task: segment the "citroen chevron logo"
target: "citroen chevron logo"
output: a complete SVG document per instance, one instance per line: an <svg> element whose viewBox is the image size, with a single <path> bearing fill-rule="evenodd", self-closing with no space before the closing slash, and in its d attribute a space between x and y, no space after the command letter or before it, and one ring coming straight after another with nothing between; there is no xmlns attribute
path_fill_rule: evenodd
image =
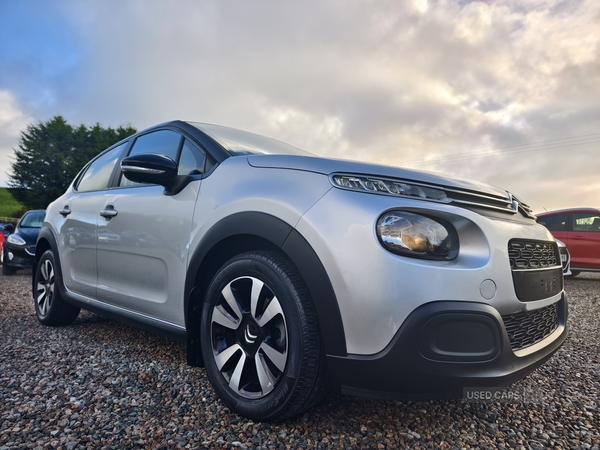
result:
<svg viewBox="0 0 600 450"><path fill-rule="evenodd" d="M250 325L248 325L245 331L245 341L246 339L247 343L252 344L255 342L258 335L253 335L250 331Z"/></svg>

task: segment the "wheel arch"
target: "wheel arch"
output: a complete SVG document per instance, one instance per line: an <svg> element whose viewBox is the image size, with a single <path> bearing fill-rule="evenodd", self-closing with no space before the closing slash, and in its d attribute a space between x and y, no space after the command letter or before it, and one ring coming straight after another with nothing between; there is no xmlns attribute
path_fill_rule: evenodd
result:
<svg viewBox="0 0 600 450"><path fill-rule="evenodd" d="M327 354L343 356L347 354L343 325L334 290L323 265L317 255L304 237L288 224L277 218L268 214L256 212L242 212L227 217L215 224L203 237L191 257L186 278L184 306L187 335L187 357L189 365L198 366L203 365L200 349L200 316L205 293L212 279L222 265L234 256L249 251L263 250L276 251L287 257L296 267L307 286L319 318L319 327Z"/></svg>

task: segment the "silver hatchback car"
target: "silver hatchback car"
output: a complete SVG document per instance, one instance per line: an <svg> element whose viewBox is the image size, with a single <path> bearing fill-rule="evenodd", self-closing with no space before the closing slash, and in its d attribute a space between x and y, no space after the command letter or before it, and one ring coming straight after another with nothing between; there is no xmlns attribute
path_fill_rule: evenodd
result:
<svg viewBox="0 0 600 450"><path fill-rule="evenodd" d="M566 337L567 308L559 250L551 234L536 222L528 206L506 191L479 183L399 168L320 158L288 144L232 128L174 120L137 133L101 153L82 170L64 195L49 205L37 245L33 284L34 304L39 321L46 325L67 325L75 320L81 308L185 341L189 365L204 366L214 388L227 407L253 420L281 420L298 414L315 405L334 381L346 394L391 399L461 396L465 387L494 387L510 384L534 370L557 350Z"/></svg>

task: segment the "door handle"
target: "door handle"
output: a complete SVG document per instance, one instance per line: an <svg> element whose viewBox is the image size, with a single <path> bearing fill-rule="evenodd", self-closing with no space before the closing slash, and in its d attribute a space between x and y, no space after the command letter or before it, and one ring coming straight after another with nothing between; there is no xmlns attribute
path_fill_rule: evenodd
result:
<svg viewBox="0 0 600 450"><path fill-rule="evenodd" d="M118 213L119 212L113 209L103 209L105 210L101 210L100 213L101 216L107 218L105 219L110 219L116 216L117 216Z"/></svg>
<svg viewBox="0 0 600 450"><path fill-rule="evenodd" d="M71 212L71 211L68 205L65 205L65 207L59 211L59 214L66 218L66 216L70 214Z"/></svg>
<svg viewBox="0 0 600 450"><path fill-rule="evenodd" d="M570 239L577 240L585 240L585 237L580 235L578 236L574 236Z"/></svg>

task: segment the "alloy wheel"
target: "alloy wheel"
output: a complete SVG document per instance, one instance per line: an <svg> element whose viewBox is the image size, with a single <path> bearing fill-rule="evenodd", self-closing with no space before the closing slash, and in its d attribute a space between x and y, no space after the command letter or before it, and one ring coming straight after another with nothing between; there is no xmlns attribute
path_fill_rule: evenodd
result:
<svg viewBox="0 0 600 450"><path fill-rule="evenodd" d="M52 262L48 259L41 261L41 265L38 270L39 272L39 276L36 285L36 301L39 313L43 316L47 315L50 309L53 300L55 287L54 278L54 268Z"/></svg>
<svg viewBox="0 0 600 450"><path fill-rule="evenodd" d="M279 301L271 288L262 281L254 277L246 276L234 279L223 288L212 312L211 327L212 350L216 367L225 379L232 391L245 398L254 399L263 397L273 390L282 377L288 358L288 333L284 312Z"/></svg>

